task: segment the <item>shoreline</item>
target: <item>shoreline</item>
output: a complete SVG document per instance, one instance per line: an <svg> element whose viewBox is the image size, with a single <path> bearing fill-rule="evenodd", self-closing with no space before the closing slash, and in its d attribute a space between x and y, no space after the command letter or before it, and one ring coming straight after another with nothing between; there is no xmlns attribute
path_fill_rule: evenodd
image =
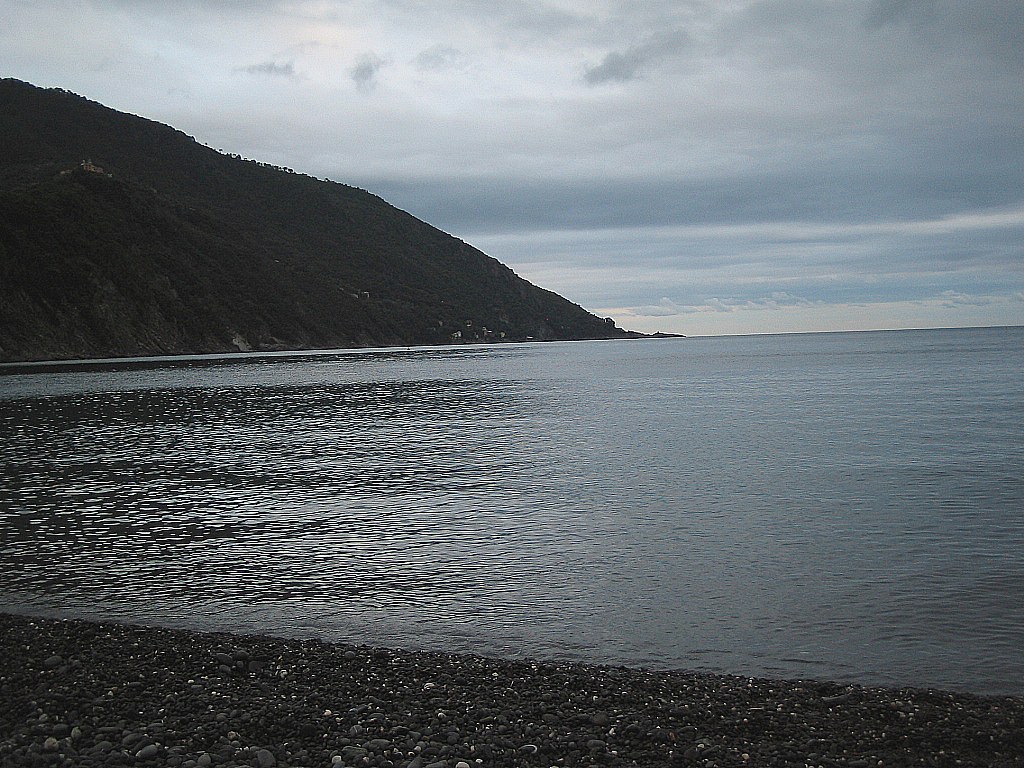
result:
<svg viewBox="0 0 1024 768"><path fill-rule="evenodd" d="M982 696L924 689L886 689L826 682L789 681L566 663L522 661L221 633L211 633L0 613L0 766L253 766L257 768L475 768L479 766L850 766L1024 766L1024 697Z"/></svg>

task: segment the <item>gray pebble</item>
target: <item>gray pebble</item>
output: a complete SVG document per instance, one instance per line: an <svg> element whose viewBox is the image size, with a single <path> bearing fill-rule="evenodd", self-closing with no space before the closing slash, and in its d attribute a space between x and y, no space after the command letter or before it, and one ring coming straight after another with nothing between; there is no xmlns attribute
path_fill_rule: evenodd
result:
<svg viewBox="0 0 1024 768"><path fill-rule="evenodd" d="M342 750L342 755L349 760L354 761L367 756L368 750L362 747L351 745L349 746L345 746Z"/></svg>
<svg viewBox="0 0 1024 768"><path fill-rule="evenodd" d="M227 650L236 666L235 643L222 637L79 623L35 624L0 612L0 674L14 699L19 721L0 747L3 768L131 767L209 768L495 768L499 766L601 763L620 765L740 765L792 765L900 765L929 755L908 755L905 742L945 744L949 765L1001 765L1019 753L1024 700L1007 697L989 700L944 693L889 691L802 681L768 681L565 665L536 664L367 649L333 648L325 644L253 638L241 640L255 659L265 660L274 675L217 674L216 650ZM51 672L42 673L41 648L66 652ZM80 658L80 673L70 666ZM279 669L292 671L279 680Z"/></svg>
<svg viewBox="0 0 1024 768"><path fill-rule="evenodd" d="M149 744L138 751L135 755L136 759L143 760L150 759L157 756L159 750L156 744Z"/></svg>

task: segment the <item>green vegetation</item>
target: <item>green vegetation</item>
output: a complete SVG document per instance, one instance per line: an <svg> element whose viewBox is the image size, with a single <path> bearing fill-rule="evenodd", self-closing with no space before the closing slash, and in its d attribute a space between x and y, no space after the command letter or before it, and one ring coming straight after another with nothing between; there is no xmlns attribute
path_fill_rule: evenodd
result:
<svg viewBox="0 0 1024 768"><path fill-rule="evenodd" d="M528 283L499 262L363 190L220 153L165 125L117 112L62 90L42 89L11 79L0 80L0 136L5 137L0 163L0 360L29 360L254 350L320 348L490 340L613 338L632 335L559 296Z"/></svg>

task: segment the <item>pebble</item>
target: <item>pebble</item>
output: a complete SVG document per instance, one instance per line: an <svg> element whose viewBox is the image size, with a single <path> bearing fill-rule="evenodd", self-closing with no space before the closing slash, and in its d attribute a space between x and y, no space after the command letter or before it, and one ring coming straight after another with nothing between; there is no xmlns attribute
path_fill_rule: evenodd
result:
<svg viewBox="0 0 1024 768"><path fill-rule="evenodd" d="M351 761L362 759L368 755L368 750L362 747L351 745L343 747L342 751L342 755L347 759Z"/></svg>
<svg viewBox="0 0 1024 768"><path fill-rule="evenodd" d="M44 660L44 665L47 669L51 669L55 668L59 666L63 663L63 658L59 655L52 655Z"/></svg>
<svg viewBox="0 0 1024 768"><path fill-rule="evenodd" d="M146 760L157 756L159 749L156 744L149 744L138 751L135 756L138 760Z"/></svg>
<svg viewBox="0 0 1024 768"><path fill-rule="evenodd" d="M896 691L822 682L765 680L560 663L521 662L463 656L333 646L328 643L246 637L244 652L224 636L73 621L31 620L0 613L0 691L4 713L20 713L5 722L0 761L4 768L90 768L164 765L175 768L494 768L501 766L592 765L622 766L855 764L878 766L921 764L941 753L945 765L1017 766L1024 751L1024 698L967 696L933 691ZM63 652L53 668L73 669L64 659L79 661L72 674L38 675L56 648ZM251 674L253 659L267 660L267 674Z"/></svg>

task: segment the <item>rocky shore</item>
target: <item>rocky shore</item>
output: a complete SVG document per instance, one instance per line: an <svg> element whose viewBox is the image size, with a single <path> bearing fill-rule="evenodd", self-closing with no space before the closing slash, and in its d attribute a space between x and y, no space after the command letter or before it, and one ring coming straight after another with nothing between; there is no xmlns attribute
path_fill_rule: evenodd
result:
<svg viewBox="0 0 1024 768"><path fill-rule="evenodd" d="M0 766L87 766L251 766L255 768L471 768L495 766L850 766L1024 766L1024 698L990 698L928 690L890 690L819 682L770 680L556 663L523 662L251 636L215 634L0 614Z"/></svg>

